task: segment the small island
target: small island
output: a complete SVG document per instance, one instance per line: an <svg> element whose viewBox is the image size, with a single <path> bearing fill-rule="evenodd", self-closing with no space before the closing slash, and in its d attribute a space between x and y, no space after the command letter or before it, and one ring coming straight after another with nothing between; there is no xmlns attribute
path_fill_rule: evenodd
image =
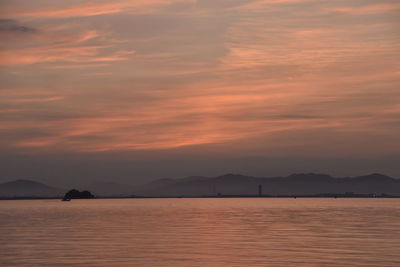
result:
<svg viewBox="0 0 400 267"><path fill-rule="evenodd" d="M94 198L94 196L91 192L87 191L79 191L75 189L71 189L73 190L68 191L64 196L62 200L63 201L69 201L72 199L90 199Z"/></svg>

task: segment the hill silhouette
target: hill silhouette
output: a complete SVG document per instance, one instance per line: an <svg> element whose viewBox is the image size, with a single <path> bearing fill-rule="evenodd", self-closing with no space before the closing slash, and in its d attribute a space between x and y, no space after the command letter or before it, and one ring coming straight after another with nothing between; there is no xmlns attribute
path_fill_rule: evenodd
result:
<svg viewBox="0 0 400 267"><path fill-rule="evenodd" d="M215 177L196 177L196 179L190 179L186 178L180 179L170 179L156 180L137 189L137 194L150 195L183 195L190 196L215 195L219 193L225 195L248 195L257 194L258 190L258 185L262 185L263 189L263 194L272 195L302 195L325 194L330 193L343 194L347 192L352 192L356 194L385 194L400 195L400 180L396 179L380 174L373 174L364 176L337 178L324 174L306 173L308 174L294 174L284 177L272 177L270 178L246 176L238 174L227 174Z"/></svg>
<svg viewBox="0 0 400 267"><path fill-rule="evenodd" d="M34 181L30 180L17 180L13 181L7 182L0 184L0 197L58 197L62 195L64 191L63 189L52 187L39 182Z"/></svg>
<svg viewBox="0 0 400 267"><path fill-rule="evenodd" d="M131 195L134 190L134 187L130 185L116 183L114 182L108 182L103 181L99 182L94 182L90 184L83 188L88 190L97 196L113 196L117 197L122 196L127 196Z"/></svg>
<svg viewBox="0 0 400 267"><path fill-rule="evenodd" d="M294 174L284 177L255 177L238 174L229 174L213 177L192 176L179 179L159 179L140 186L132 186L119 184L111 182L106 182L96 183L86 188L96 195L104 197L119 197L136 195L139 196L211 196L220 194L225 195L258 195L258 186L262 184L262 191L264 195L306 195L329 194L343 194L347 193L362 194L384 194L400 196L400 179L396 179L382 174L373 174L355 177L345 177L339 178L330 176L325 174L305 173L301 174ZM17 180L0 184L0 197L4 198L23 197L59 197L63 196L66 190L53 187L38 182L27 180Z"/></svg>

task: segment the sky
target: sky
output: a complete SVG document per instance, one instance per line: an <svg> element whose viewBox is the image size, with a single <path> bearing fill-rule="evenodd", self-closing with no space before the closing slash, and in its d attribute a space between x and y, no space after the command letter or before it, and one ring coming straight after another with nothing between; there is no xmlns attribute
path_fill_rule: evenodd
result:
<svg viewBox="0 0 400 267"><path fill-rule="evenodd" d="M319 172L342 176L351 176L379 172L400 178L400 2L396 0L120 0L113 1L53 0L0 0L0 181L19 179L34 179L58 185L104 181L139 183L158 178L233 173L261 176L287 175L294 172Z"/></svg>

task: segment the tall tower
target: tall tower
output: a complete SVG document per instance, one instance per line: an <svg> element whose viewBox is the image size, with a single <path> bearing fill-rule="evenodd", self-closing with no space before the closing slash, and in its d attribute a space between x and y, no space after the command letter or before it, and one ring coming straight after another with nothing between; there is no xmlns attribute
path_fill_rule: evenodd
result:
<svg viewBox="0 0 400 267"><path fill-rule="evenodd" d="M258 186L258 196L262 196L262 186L260 183Z"/></svg>

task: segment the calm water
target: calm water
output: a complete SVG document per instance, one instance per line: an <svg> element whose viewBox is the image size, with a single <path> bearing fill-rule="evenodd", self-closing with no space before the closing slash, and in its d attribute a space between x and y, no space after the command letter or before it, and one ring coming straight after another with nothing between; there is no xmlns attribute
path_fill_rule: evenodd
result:
<svg viewBox="0 0 400 267"><path fill-rule="evenodd" d="M54 200L0 201L0 266L92 266L313 266L400 266L400 199L266 199L129 199L107 200L74 200L70 202Z"/></svg>

